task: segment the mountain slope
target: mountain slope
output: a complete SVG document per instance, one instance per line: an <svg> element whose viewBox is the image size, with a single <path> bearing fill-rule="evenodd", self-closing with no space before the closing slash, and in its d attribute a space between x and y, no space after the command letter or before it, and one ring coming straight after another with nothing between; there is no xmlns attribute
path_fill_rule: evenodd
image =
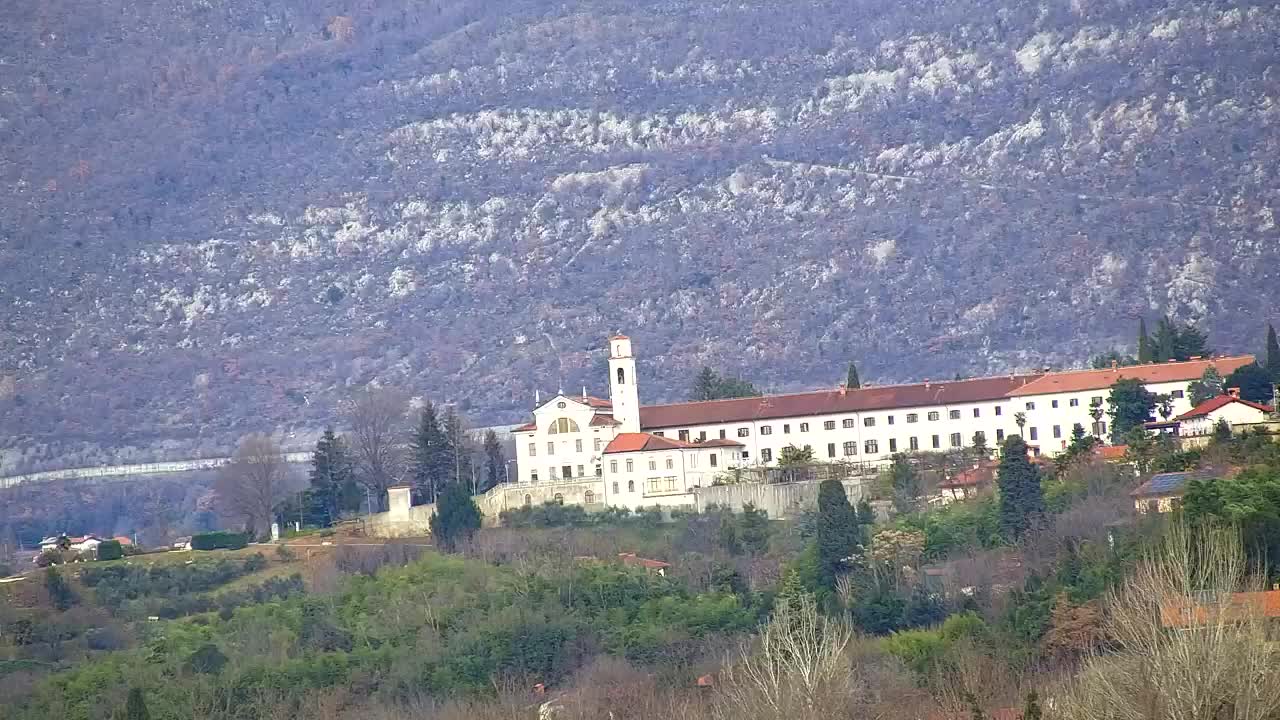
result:
<svg viewBox="0 0 1280 720"><path fill-rule="evenodd" d="M1167 311L1211 326L1218 349L1249 349L1268 310L1280 306L1277 212L1277 16L1268 4L1142 0L1131 2L727 2L699 0L394 4L388 0L146 3L100 0L90 7L24 5L0 31L0 138L3 142L0 244L0 431L23 441L150 444L159 439L220 442L252 429L323 424L350 388L375 378L460 405L479 420L517 420L538 385L600 385L601 336L620 328L637 338L647 400L679 398L698 364L725 366L776 389L835 382L853 357L867 376L887 380L1070 362L1129 338L1135 314Z"/></svg>

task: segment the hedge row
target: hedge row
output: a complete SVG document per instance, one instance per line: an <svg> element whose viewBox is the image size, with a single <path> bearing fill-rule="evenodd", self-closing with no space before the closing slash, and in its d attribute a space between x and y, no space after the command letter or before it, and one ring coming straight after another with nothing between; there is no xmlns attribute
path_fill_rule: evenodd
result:
<svg viewBox="0 0 1280 720"><path fill-rule="evenodd" d="M238 549L246 547L249 539L247 534L220 531L193 535L191 543L193 550Z"/></svg>

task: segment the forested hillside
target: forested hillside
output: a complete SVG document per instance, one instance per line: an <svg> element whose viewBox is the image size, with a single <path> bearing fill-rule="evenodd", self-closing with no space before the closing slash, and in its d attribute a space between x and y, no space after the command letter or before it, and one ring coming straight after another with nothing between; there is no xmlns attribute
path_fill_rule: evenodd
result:
<svg viewBox="0 0 1280 720"><path fill-rule="evenodd" d="M1010 369L1079 359L1131 339L1134 314L1166 312L1216 328L1215 348L1250 351L1266 314L1279 306L1280 231L1276 230L1280 16L1268 2L1046 0L650 2L243 0L95 1L80 4L24 3L8 9L0 37L0 434L42 442L148 445L160 439L222 443L249 430L322 425L349 387L377 379L460 406L479 422L519 420L536 387L599 385L600 338L617 329L636 337L648 401L681 397L696 367L708 361L774 390L838 382L850 357L875 381ZM54 461L53 454L8 460L11 469Z"/></svg>

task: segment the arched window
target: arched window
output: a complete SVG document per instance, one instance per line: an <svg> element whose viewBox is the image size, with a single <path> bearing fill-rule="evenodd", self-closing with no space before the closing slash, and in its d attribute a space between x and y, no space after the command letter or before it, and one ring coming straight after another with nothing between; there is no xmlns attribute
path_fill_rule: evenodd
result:
<svg viewBox="0 0 1280 720"><path fill-rule="evenodd" d="M584 504L594 504L594 493L589 490L584 493Z"/></svg>
<svg viewBox="0 0 1280 720"><path fill-rule="evenodd" d="M624 368L620 367L616 371L617 377L617 384L625 384L625 372Z"/></svg>
<svg viewBox="0 0 1280 720"><path fill-rule="evenodd" d="M531 506L532 502L531 495L527 494L524 497L524 505L527 507Z"/></svg>
<svg viewBox="0 0 1280 720"><path fill-rule="evenodd" d="M548 432L549 434L570 433L574 433L579 432L579 427L576 422L568 418L558 418L551 423Z"/></svg>
<svg viewBox="0 0 1280 720"><path fill-rule="evenodd" d="M628 492L635 492L635 483L632 479L632 481L628 481Z"/></svg>
<svg viewBox="0 0 1280 720"><path fill-rule="evenodd" d="M559 493L555 493L553 500L556 505L563 505L563 495Z"/></svg>

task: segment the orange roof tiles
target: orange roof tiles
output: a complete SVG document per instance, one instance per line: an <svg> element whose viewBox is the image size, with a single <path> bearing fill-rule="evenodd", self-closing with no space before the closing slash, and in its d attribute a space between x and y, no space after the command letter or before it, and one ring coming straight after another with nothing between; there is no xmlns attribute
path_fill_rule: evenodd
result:
<svg viewBox="0 0 1280 720"><path fill-rule="evenodd" d="M1128 449L1128 445L1111 445L1107 446L1099 446L1095 448L1094 453L1096 456L1106 461L1124 461L1127 457Z"/></svg>
<svg viewBox="0 0 1280 720"><path fill-rule="evenodd" d="M1178 421L1186 420L1205 416L1227 405L1234 403L1240 403L1252 408L1257 409L1265 413L1272 413L1273 409L1265 405L1235 397L1231 395L1219 395L1204 402L1174 419Z"/></svg>
<svg viewBox="0 0 1280 720"><path fill-rule="evenodd" d="M590 420L590 426L596 427L621 425L621 423L615 419L611 415L597 414Z"/></svg>
<svg viewBox="0 0 1280 720"><path fill-rule="evenodd" d="M1239 368L1256 362L1253 355L1246 355L1179 362L1157 363L1114 368L1058 372L1047 374L1010 392L1011 396L1022 396L1109 389L1116 381L1123 379L1136 379L1146 384L1164 383L1195 380L1201 377L1206 369L1214 366L1224 377Z"/></svg>
<svg viewBox="0 0 1280 720"><path fill-rule="evenodd" d="M663 437L648 433L620 433L603 449L605 454L646 451L686 449L693 449L711 447L742 447L741 443L729 440L714 440L701 443L686 442Z"/></svg>
<svg viewBox="0 0 1280 720"><path fill-rule="evenodd" d="M793 394L648 406L640 407L642 429L659 429L671 427L867 411L998 400L1008 397L1015 390L1037 379L1041 375L1015 375L954 381L932 382L842 390L834 389Z"/></svg>
<svg viewBox="0 0 1280 720"><path fill-rule="evenodd" d="M1204 605L1192 602L1186 599L1179 599L1163 604L1160 609L1162 624L1166 627L1178 628L1205 624L1213 621L1215 612L1220 610L1226 620L1236 619L1243 620L1252 615L1263 618L1280 618L1280 590L1259 592L1233 593L1228 601L1220 605Z"/></svg>

